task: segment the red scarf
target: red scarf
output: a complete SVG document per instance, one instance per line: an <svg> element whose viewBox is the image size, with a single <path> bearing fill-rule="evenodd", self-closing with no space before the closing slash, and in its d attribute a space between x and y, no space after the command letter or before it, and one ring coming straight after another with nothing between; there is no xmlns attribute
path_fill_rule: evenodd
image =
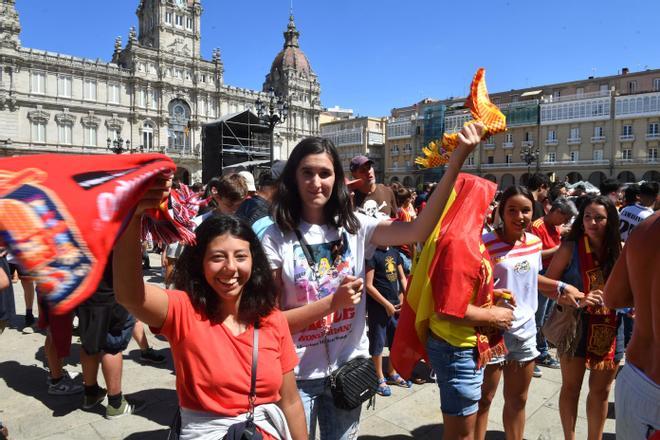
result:
<svg viewBox="0 0 660 440"><path fill-rule="evenodd" d="M615 369L614 357L616 344L617 324L616 311L603 306L589 306L584 309L582 318L587 320L586 364L589 369L596 370ZM602 269L597 262L591 249L586 235L578 243L578 254L584 292L590 292L597 289L604 289L605 279Z"/></svg>
<svg viewBox="0 0 660 440"><path fill-rule="evenodd" d="M48 154L0 159L0 244L9 247L20 265L36 280L39 292L44 295L55 313L67 313L93 294L102 276L109 255L122 226L131 216L137 202L148 188L153 177L162 173L172 173L176 167L170 158L158 154L114 155L62 155ZM191 235L169 217L166 204L164 209L149 213L147 222L153 226L154 236L171 241L190 241Z"/></svg>

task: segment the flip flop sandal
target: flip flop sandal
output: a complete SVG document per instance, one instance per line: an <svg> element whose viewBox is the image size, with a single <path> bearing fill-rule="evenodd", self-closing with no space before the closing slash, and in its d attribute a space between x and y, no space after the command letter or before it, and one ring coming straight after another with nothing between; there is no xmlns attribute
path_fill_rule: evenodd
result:
<svg viewBox="0 0 660 440"><path fill-rule="evenodd" d="M380 395L386 397L387 397L391 396L392 392L391 393L391 388L388 386L385 378L382 378L378 380L378 387L376 392Z"/></svg>
<svg viewBox="0 0 660 440"><path fill-rule="evenodd" d="M411 381L407 381L404 379L398 374L395 374L386 378L386 383L390 385L395 385L406 388L410 388L412 387L412 383Z"/></svg>

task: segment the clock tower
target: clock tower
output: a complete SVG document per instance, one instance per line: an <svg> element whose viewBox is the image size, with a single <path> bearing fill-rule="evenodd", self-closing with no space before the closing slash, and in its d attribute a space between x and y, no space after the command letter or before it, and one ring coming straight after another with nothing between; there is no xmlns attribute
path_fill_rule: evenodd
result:
<svg viewBox="0 0 660 440"><path fill-rule="evenodd" d="M141 0L137 12L139 20L139 27L138 42L143 47L148 47L189 58L199 59L200 55L200 19L202 11L201 0Z"/></svg>

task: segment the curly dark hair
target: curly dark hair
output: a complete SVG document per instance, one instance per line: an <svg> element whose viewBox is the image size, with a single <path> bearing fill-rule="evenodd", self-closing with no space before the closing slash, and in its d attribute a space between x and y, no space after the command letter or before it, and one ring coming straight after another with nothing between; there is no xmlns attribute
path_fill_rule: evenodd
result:
<svg viewBox="0 0 660 440"><path fill-rule="evenodd" d="M252 268L250 277L243 289L240 301L238 315L239 320L246 323L257 323L262 318L270 314L276 306L276 297L277 293L269 263L259 240L249 225L235 216L213 214L196 228L196 245L187 246L177 260L173 276L175 288L187 293L196 311L213 321L218 318L220 300L218 295L207 282L204 275L204 256L209 243L217 237L226 234L248 242L252 259Z"/></svg>
<svg viewBox="0 0 660 440"><path fill-rule="evenodd" d="M507 188L501 195L498 208L498 212L503 222L504 218L504 214L507 201L512 197L517 195L521 195L528 199L531 203L533 208L535 201L533 195L527 187L518 185L519 186L514 185Z"/></svg>
<svg viewBox="0 0 660 440"><path fill-rule="evenodd" d="M604 261L600 262L606 280L609 275L621 252L621 240L619 228L619 215L615 205L608 196L596 195L586 195L584 202L579 208L579 212L567 237L566 240L576 243L584 236L584 223L583 221L586 208L594 203L605 207L607 214L607 223L603 243L604 247L603 250Z"/></svg>
<svg viewBox="0 0 660 440"><path fill-rule="evenodd" d="M297 144L293 150L280 177L280 181L278 189L278 196L272 204L273 219L283 233L287 233L296 229L300 223L303 205L297 185L296 174L300 162L308 155L325 153L329 155L333 163L335 179L331 197L324 207L325 223L337 228L344 227L349 233L356 234L360 226L359 222L353 211L349 191L345 183L345 177L340 158L334 145L330 140L318 137L307 137Z"/></svg>

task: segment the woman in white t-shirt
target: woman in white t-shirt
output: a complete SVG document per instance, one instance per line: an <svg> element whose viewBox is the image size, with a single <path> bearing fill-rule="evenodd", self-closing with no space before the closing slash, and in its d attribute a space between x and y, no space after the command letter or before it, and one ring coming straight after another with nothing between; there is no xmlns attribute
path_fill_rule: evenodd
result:
<svg viewBox="0 0 660 440"><path fill-rule="evenodd" d="M343 364L357 357L369 357L365 323L365 303L362 299L365 259L370 258L376 246L393 246L415 242L424 242L439 219L464 160L480 140L483 127L480 123L463 128L459 136L459 146L452 155L443 178L424 211L411 223L382 221L354 212L345 182L341 160L332 142L326 139L314 137L304 139L293 150L282 173L277 198L273 204L273 224L264 234L263 245L280 288L280 304L291 330L300 362L295 371L298 386L305 409L310 438L315 438L317 422L322 440L348 439L357 438L360 409L344 410L335 407L326 378Z"/></svg>
<svg viewBox="0 0 660 440"><path fill-rule="evenodd" d="M526 231L532 220L534 197L526 187L515 186L507 188L502 195L498 209L503 225L493 231L482 235L493 266L493 277L499 282L496 286L513 295L510 301L514 317L511 328L503 334L507 352L505 356L493 358L485 369L476 427L477 438L484 438L487 430L489 408L502 376L505 382L503 420L506 437L513 439L522 439L525 425L525 409L527 394L535 365L534 361L539 355L536 345L536 332L535 314L537 309L539 292L557 300L559 304L574 305L585 296L571 286L559 300L557 293L558 283L539 275L542 265L541 260L542 242L538 237Z"/></svg>

